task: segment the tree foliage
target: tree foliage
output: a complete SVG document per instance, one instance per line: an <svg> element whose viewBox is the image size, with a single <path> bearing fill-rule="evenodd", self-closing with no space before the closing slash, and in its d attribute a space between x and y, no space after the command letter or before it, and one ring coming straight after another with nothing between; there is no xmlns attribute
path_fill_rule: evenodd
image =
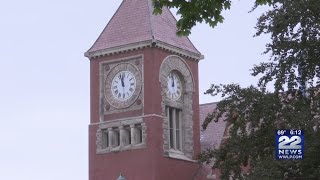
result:
<svg viewBox="0 0 320 180"><path fill-rule="evenodd" d="M257 25L257 31L256 36L266 33L271 35L271 43L268 44L265 53L271 53L271 62L261 64L253 68L253 75L264 74L263 78L260 79L259 84L260 86L264 86L270 81L275 80L275 87L278 92L284 89L284 85L287 85L287 89L292 89L305 82L309 82L309 86L319 85L320 81L320 66L319 62L320 52L319 48L320 46L319 34L320 26L320 0L297 0L293 1L289 0L276 0L273 5L273 9L263 14L259 19Z"/></svg>
<svg viewBox="0 0 320 180"><path fill-rule="evenodd" d="M276 179L288 179L301 178L320 179L320 70L320 0L273 0L272 9L263 14L258 20L256 37L262 34L271 34L271 42L267 44L265 53L270 55L270 61L254 66L252 76L262 75L256 87L242 88L237 84L223 85L212 85L205 94L216 95L221 95L224 99L217 104L217 108L207 117L202 128L206 129L207 125L224 118L231 125L229 129L229 137L224 141L219 149L209 149L200 155L201 162L207 162L214 161L214 168L219 168L222 174L221 179L227 179L231 176L235 179ZM276 129L305 129L305 159L297 161L280 161L275 159L275 133ZM269 92L265 88L268 83L274 83L275 91ZM304 85L307 81L308 86Z"/></svg>
<svg viewBox="0 0 320 180"><path fill-rule="evenodd" d="M297 177L312 178L316 179L320 177L320 137L319 122L320 95L318 89L308 89L309 96L305 96L299 90L289 91L282 93L276 93L268 92L252 86L248 88L242 88L237 85L234 84L230 85L224 85L214 86L206 92L210 94L222 93L226 98L218 104L216 109L207 117L202 127L206 129L207 125L222 118L231 124L229 131L229 138L223 143L219 149L209 149L200 156L201 162L209 162L214 159L214 168L220 169L222 173L221 179L228 179L229 175L239 179L280 179ZM278 129L301 129L305 130L305 159L301 161L280 161L275 159L275 131ZM247 171L243 171L244 166L250 169Z"/></svg>
<svg viewBox="0 0 320 180"><path fill-rule="evenodd" d="M177 23L178 31L178 35L189 35L191 31L192 27L194 27L198 21L200 23L204 22L207 23L212 27L215 27L218 23L222 23L224 19L221 14L223 10L227 10L231 8L232 0L153 0L154 5L155 9L153 12L157 14L162 12L162 8L165 6L171 8L178 8L177 14L181 16ZM255 6L264 4L271 3L272 0L255 0Z"/></svg>

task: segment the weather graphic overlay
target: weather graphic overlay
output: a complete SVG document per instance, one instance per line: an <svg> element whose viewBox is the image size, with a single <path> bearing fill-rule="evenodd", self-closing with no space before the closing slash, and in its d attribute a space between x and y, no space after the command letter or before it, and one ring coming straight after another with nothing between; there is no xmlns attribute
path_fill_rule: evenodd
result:
<svg viewBox="0 0 320 180"><path fill-rule="evenodd" d="M302 130L278 130L274 133L276 133L276 159L281 160L302 160L304 157L304 131Z"/></svg>

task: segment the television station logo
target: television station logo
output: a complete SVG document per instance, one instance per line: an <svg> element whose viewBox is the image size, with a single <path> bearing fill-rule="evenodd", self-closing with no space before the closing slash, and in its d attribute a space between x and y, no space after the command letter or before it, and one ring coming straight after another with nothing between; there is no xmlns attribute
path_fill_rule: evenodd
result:
<svg viewBox="0 0 320 180"><path fill-rule="evenodd" d="M276 133L276 159L281 160L300 160L304 158L304 131L302 130L278 130L274 133Z"/></svg>

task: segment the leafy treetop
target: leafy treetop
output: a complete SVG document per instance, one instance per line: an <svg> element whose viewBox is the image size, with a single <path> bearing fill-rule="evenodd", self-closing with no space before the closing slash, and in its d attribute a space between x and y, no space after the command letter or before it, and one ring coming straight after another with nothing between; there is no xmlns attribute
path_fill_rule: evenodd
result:
<svg viewBox="0 0 320 180"><path fill-rule="evenodd" d="M162 12L162 8L165 6L169 8L178 8L177 14L181 16L177 23L178 35L188 35L191 33L191 29L195 26L197 22L201 23L203 22L208 23L211 27L215 27L219 23L223 22L224 18L221 14L223 10L230 10L232 1L230 0L152 0L155 8L153 13L158 14ZM255 6L261 5L269 3L270 4L272 0L255 0Z"/></svg>

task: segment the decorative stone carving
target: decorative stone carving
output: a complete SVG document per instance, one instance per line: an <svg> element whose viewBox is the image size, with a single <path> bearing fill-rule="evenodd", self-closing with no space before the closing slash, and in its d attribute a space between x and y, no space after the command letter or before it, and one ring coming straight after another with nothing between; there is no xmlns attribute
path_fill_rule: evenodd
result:
<svg viewBox="0 0 320 180"><path fill-rule="evenodd" d="M194 81L191 70L186 63L182 58L178 56L173 55L167 57L163 62L160 68L159 80L161 84L162 90L161 94L162 96L162 103L161 101L162 109L162 116L166 117L166 106L182 109L182 131L183 129L182 136L182 151L183 155L191 160L193 156L193 113L192 106L193 102L192 99L194 92ZM182 96L179 100L175 101L171 101L167 98L165 90L167 85L167 80L166 82L167 77L171 71L175 71L179 73L181 77L181 79L183 86L183 92L184 92ZM164 144L163 146L165 155L171 157L180 157L178 156L173 156L169 154L173 152L169 147L169 140L170 136L169 127L169 122L168 118L164 118L163 123L163 129L164 135L163 133Z"/></svg>
<svg viewBox="0 0 320 180"><path fill-rule="evenodd" d="M100 124L96 134L97 138L96 144L97 146L97 154L101 154L132 149L146 148L146 137L147 139L146 130L146 124L144 123L142 118L137 118L135 119L128 119L118 120L110 122L104 122ZM103 137L103 133L108 133L108 137L104 136ZM114 133L116 129L119 134ZM137 128L141 126L141 131ZM115 143L119 141L119 144Z"/></svg>
<svg viewBox="0 0 320 180"><path fill-rule="evenodd" d="M119 113L127 111L134 110L142 109L143 105L141 102L143 102L143 55L138 55L140 56L135 56L119 59L109 61L105 61L100 63L100 121L104 121L103 116L107 114ZM112 98L113 96L110 90L111 88L110 83L112 79L116 72L121 70L126 70L132 72L136 79L136 89L134 93L130 99L123 101L117 101L116 99Z"/></svg>

